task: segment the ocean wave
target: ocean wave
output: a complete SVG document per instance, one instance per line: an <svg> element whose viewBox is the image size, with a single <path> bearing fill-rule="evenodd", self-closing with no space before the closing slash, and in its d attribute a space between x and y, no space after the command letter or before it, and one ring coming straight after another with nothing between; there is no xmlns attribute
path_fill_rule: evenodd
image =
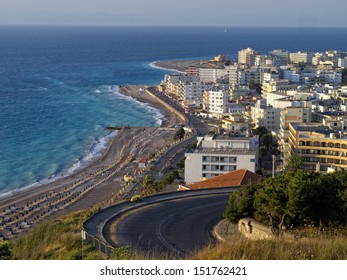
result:
<svg viewBox="0 0 347 280"><path fill-rule="evenodd" d="M76 161L73 165L68 168L57 173L53 173L48 177L28 185L16 188L9 191L5 191L0 193L0 198L3 197L10 196L16 193L41 186L46 184L51 183L63 177L70 175L79 170L89 165L95 160L100 157L107 147L110 140L117 135L118 131L113 131L105 136L95 140L94 144L91 147L81 158L76 159Z"/></svg>
<svg viewBox="0 0 347 280"><path fill-rule="evenodd" d="M130 96L125 95L120 92L119 87L119 86L114 85L116 86L109 86L109 88L117 97L119 99L127 100L133 102L137 106L143 108L149 112L154 118L156 120L156 124L157 126L161 126L164 118L165 117L164 115L159 109L155 108L149 104L144 102L141 102L134 98Z"/></svg>
<svg viewBox="0 0 347 280"><path fill-rule="evenodd" d="M118 132L114 131L99 139L96 139L94 143L88 151L88 152L84 154L81 158L78 158L74 164L64 173L64 177L66 175L70 175L76 171L88 165L94 161L95 159L99 158L107 147L108 144L111 139L116 136Z"/></svg>

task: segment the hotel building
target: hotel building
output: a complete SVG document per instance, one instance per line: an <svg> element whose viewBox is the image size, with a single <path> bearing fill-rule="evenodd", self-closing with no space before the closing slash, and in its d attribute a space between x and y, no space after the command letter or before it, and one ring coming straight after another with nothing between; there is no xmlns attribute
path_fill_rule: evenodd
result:
<svg viewBox="0 0 347 280"><path fill-rule="evenodd" d="M224 135L217 135L207 136L197 138L198 141L197 148L185 154L185 179L186 183L198 182L205 178L209 178L230 172L231 171L243 168L255 172L258 167L258 154L259 142L257 137L231 137Z"/></svg>
<svg viewBox="0 0 347 280"><path fill-rule="evenodd" d="M296 154L303 159L305 169L309 170L322 172L325 173L329 167L336 169L347 168L347 136L341 131L335 130L321 124L297 124L289 123L288 157L288 158L292 155Z"/></svg>

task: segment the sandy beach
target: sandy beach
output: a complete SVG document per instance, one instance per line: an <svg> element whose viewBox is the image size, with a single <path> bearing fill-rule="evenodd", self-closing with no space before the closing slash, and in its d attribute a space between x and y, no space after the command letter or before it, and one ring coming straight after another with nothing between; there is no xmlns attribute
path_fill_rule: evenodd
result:
<svg viewBox="0 0 347 280"><path fill-rule="evenodd" d="M106 149L101 156L87 166L69 176L63 177L48 184L19 191L11 195L0 198L0 232L7 238L15 237L24 232L33 225L47 218L55 218L73 211L88 209L96 205L103 207L110 203L114 203L121 198L120 194L124 186L123 176L127 172L137 172L137 166L131 162L136 158L147 157L165 145L170 145L174 132L170 129L165 128L179 122L178 117L144 91L142 86L124 86L120 88L121 93L136 99L160 110L164 117L161 127L137 127L120 129L118 134L110 140Z"/></svg>

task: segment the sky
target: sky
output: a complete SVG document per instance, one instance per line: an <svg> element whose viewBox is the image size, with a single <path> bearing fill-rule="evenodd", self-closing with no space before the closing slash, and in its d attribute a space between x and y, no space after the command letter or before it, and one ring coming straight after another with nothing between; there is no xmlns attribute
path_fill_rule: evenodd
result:
<svg viewBox="0 0 347 280"><path fill-rule="evenodd" d="M341 0L223 0L0 0L0 24L80 25L126 25L187 26L261 26L316 27L347 27L347 0Z"/></svg>

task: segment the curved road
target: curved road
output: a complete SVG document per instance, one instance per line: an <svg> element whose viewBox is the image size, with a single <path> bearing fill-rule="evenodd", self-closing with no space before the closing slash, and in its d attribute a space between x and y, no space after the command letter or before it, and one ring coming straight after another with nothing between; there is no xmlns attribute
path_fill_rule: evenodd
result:
<svg viewBox="0 0 347 280"><path fill-rule="evenodd" d="M151 251L168 252L178 254L186 254L193 251L214 241L211 235L211 228L221 219L231 193L225 194L204 195L199 197L181 198L139 208L141 209L131 211L106 223L104 229L104 236L107 242L114 246L126 245L130 244L135 247L145 251Z"/></svg>

